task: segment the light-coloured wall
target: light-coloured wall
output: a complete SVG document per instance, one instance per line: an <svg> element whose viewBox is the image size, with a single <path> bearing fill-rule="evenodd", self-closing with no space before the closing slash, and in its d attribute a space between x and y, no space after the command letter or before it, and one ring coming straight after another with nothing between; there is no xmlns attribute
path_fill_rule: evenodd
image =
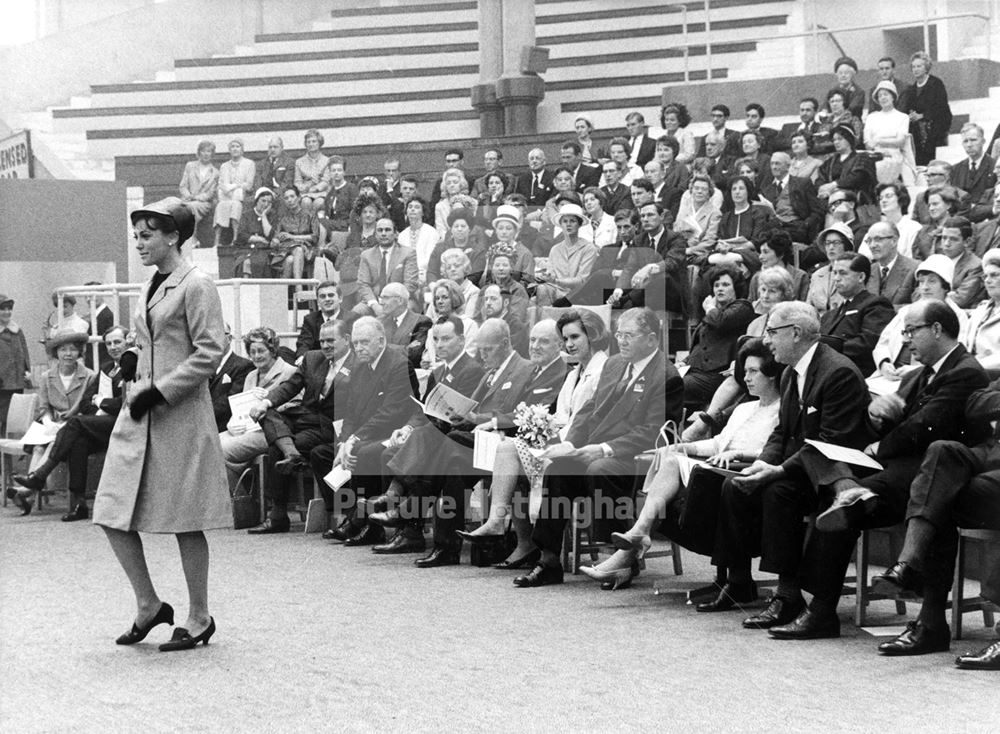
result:
<svg viewBox="0 0 1000 734"><path fill-rule="evenodd" d="M37 110L50 105L67 104L70 96L86 94L91 83L112 83L152 77L157 70L171 70L175 58L194 58L232 52L235 46L249 44L257 33L266 33L309 30L311 21L326 16L335 4L328 0L172 0L141 7L40 39L30 44L0 49L0 68L5 69L0 90L0 109L19 111Z"/></svg>

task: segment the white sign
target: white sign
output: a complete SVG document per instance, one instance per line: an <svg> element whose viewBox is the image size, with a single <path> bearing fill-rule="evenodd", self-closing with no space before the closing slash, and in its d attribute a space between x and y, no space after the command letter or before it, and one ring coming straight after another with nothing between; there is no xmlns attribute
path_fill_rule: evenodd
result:
<svg viewBox="0 0 1000 734"><path fill-rule="evenodd" d="M20 131L0 141L0 178L9 179L27 179L33 177L32 155L29 131Z"/></svg>

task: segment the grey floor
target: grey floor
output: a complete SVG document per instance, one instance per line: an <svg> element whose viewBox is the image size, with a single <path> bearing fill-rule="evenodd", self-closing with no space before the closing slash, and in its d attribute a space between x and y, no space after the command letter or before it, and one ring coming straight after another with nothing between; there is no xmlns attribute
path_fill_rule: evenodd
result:
<svg viewBox="0 0 1000 734"><path fill-rule="evenodd" d="M1000 731L1000 673L961 672L951 665L955 654L993 639L978 618L967 616L968 638L945 653L907 659L884 659L874 652L879 638L853 627L851 600L842 602L843 638L808 643L780 641L740 628L741 613L701 615L685 604L683 592L712 578L705 560L686 553L684 577L672 576L669 559L653 559L633 590L604 593L584 577L568 577L565 586L523 590L511 586L512 573L468 566L417 571L408 557L375 557L366 549L349 549L298 533L251 538L242 532L212 532L212 609L219 630L209 646L183 653L159 654L156 644L170 637L167 627L158 627L144 643L131 648L114 646L113 639L129 627L134 612L132 594L101 532L89 523L61 524L56 508L21 519L11 506L0 511L0 728L4 732L80 732L377 731L593 731L630 729L648 731ZM185 616L186 595L175 543L170 536L147 537L147 552L160 595ZM888 601L874 604L874 624L901 626Z"/></svg>

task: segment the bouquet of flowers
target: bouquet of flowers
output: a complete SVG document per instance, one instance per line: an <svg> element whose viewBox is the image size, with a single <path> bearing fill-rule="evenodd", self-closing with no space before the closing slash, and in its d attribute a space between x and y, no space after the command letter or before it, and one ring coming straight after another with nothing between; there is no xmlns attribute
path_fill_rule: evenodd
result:
<svg viewBox="0 0 1000 734"><path fill-rule="evenodd" d="M559 432L553 415L548 412L548 407L541 404L529 405L522 402L516 406L513 421L517 429L516 436L525 442L530 448L537 449L544 448Z"/></svg>

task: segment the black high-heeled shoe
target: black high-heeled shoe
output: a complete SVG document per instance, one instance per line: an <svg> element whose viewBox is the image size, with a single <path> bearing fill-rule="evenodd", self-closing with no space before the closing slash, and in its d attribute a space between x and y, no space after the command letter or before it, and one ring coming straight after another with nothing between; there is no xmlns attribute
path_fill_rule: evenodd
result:
<svg viewBox="0 0 1000 734"><path fill-rule="evenodd" d="M174 622L174 611L170 604L163 602L157 613L145 628L139 628L134 622L130 631L120 636L116 640L116 644L121 645L131 645L139 642L143 640L155 626L165 623L172 626Z"/></svg>
<svg viewBox="0 0 1000 734"><path fill-rule="evenodd" d="M512 570L528 568L533 568L539 561L541 557L541 550L535 549L517 559L509 560L505 560L493 565L494 568L504 570Z"/></svg>
<svg viewBox="0 0 1000 734"><path fill-rule="evenodd" d="M208 626L202 633L195 637L191 636L186 628L176 628L170 641L164 643L159 646L159 650L165 652L192 649L197 646L198 643L202 643L207 646L211 637L216 630L214 618L210 617L210 622Z"/></svg>
<svg viewBox="0 0 1000 734"><path fill-rule="evenodd" d="M21 516L26 516L30 514L33 508L33 500L30 495L15 491L15 492L12 498L15 505L21 509ZM8 489L8 497L10 493Z"/></svg>

